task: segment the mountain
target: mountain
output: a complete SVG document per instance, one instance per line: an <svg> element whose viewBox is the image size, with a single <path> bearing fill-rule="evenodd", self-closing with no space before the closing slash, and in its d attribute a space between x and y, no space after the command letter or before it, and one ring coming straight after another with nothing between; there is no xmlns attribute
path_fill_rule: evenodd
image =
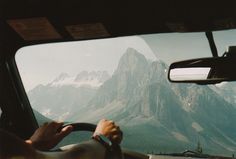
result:
<svg viewBox="0 0 236 159"><path fill-rule="evenodd" d="M222 83L221 83L216 86L212 86L211 89L213 90L221 96L225 98L224 99L235 106L236 109L236 82L224 82Z"/></svg>
<svg viewBox="0 0 236 159"><path fill-rule="evenodd" d="M69 117L76 121L85 121L96 122L100 119L105 117L117 121L125 131L124 146L137 150L144 151L153 150L161 152L167 151L183 151L186 149L194 149L199 141L204 146L204 150L208 152L216 152L221 153L228 152L228 154L235 153L236 143L236 138L234 134L236 132L236 128L233 126L236 119L236 110L232 104L228 102L220 95L207 86L201 86L193 84L171 84L167 79L167 65L161 61L157 61L149 62L144 56L133 49L128 49L125 54L121 57L117 69L110 79L105 82L98 90L93 98L89 102L85 108L76 113L79 117Z"/></svg>
<svg viewBox="0 0 236 159"><path fill-rule="evenodd" d="M69 116L76 110L78 111L78 108L82 108L93 96L97 90L100 85L109 78L109 74L104 71L100 71L96 72L94 71L90 72L82 71L76 77L72 77L65 73L61 74L53 80L53 81L46 85L39 85L33 89L28 92L28 96L31 104L33 108L42 113L42 115L46 116L52 119L59 120L65 120Z"/></svg>
<svg viewBox="0 0 236 159"><path fill-rule="evenodd" d="M42 125L43 123L51 121L52 120L48 118L43 115L34 109L33 112L35 116L35 118L36 118L39 125Z"/></svg>
<svg viewBox="0 0 236 159"><path fill-rule="evenodd" d="M105 79L99 87L93 87L86 85L77 85L73 83L87 79L93 79L91 78L82 78L90 74L85 72L71 80L68 75L63 74L51 83L45 86L40 85L30 92L30 100L33 107L50 109L46 115L50 117L50 112L56 113L59 117L63 116L65 121L86 122L90 122L95 123L102 118L106 118L111 119L119 123L124 133L123 147L143 152L180 152L189 149L194 150L200 142L204 153L209 153L225 155L231 155L236 152L236 138L235 134L236 130L235 124L236 116L235 104L225 98L223 91L219 91L217 87L197 85L193 84L180 84L170 83L167 79L167 71L168 67L163 61L151 61L146 59L145 56L134 49L128 48L120 59L117 68L111 77L104 75L99 79ZM74 82L60 82L69 80ZM66 116L64 112L69 112Z"/></svg>

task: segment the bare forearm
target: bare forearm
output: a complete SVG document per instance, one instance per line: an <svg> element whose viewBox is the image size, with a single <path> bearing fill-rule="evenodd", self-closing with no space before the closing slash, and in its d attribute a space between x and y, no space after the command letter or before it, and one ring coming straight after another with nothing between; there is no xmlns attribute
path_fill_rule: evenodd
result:
<svg viewBox="0 0 236 159"><path fill-rule="evenodd" d="M2 158L6 159L11 158L22 156L26 158L26 159L31 158L32 158L36 155L36 151L33 149L34 148L16 136L10 133L3 130L0 130L0 158Z"/></svg>

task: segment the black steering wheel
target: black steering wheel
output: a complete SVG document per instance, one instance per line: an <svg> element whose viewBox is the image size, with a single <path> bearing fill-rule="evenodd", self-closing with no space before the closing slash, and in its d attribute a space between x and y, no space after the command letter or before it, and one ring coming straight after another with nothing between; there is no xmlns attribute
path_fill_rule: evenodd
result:
<svg viewBox="0 0 236 159"><path fill-rule="evenodd" d="M61 128L67 127L65 126L71 125L73 127L73 131L85 131L94 132L97 126L95 124L87 123L69 123L71 124L66 124ZM113 159L122 159L123 157L123 155L119 144L117 144L113 143L112 146L112 150L113 150L110 155L112 155L108 158Z"/></svg>
<svg viewBox="0 0 236 159"><path fill-rule="evenodd" d="M87 123L73 123L69 124L66 124L62 126L65 127L69 125L71 125L73 127L73 131L87 131L94 132L97 126L95 124Z"/></svg>

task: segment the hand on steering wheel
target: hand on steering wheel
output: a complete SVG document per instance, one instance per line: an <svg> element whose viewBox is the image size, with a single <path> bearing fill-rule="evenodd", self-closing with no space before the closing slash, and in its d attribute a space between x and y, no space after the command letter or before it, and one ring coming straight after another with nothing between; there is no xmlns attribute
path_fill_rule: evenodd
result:
<svg viewBox="0 0 236 159"><path fill-rule="evenodd" d="M73 127L73 131L89 131L94 132L94 135L99 134L103 135L110 139L110 140L112 143L111 147L111 151L107 157L106 155L106 158L113 159L122 159L123 157L123 155L121 151L120 145L119 145L122 140L123 135L122 132L118 126L117 127L113 121L111 121L103 119L98 124L98 126L88 123L74 123L63 126L65 127L69 125L70 125ZM79 145L78 143L76 146Z"/></svg>
<svg viewBox="0 0 236 159"><path fill-rule="evenodd" d="M40 150L46 151L52 148L58 144L63 138L73 131L90 131L94 132L94 136L97 135L102 135L108 138L112 143L111 148L112 146L112 155L118 156L118 154L121 155L121 151L119 145L122 139L122 132L121 132L119 127L112 121L107 120L103 119L98 124L98 126L92 124L84 123L76 123L70 124L63 126L62 127L63 123L54 122L48 123L43 124L39 129L38 128L32 137L28 140L25 142L29 143L37 149Z"/></svg>
<svg viewBox="0 0 236 159"><path fill-rule="evenodd" d="M100 120L98 124L94 133L94 135L99 134L103 135L110 139L111 142L116 144L120 144L122 140L123 136L122 131L121 132L120 127L115 124L114 121L103 119L101 120Z"/></svg>
<svg viewBox="0 0 236 159"><path fill-rule="evenodd" d="M59 122L51 122L49 123L45 123L36 130L29 140L26 140L27 143L30 144L38 150L47 151L51 149L57 145L62 139L72 132L73 128L71 125L64 126L61 130L61 128L63 125L63 123Z"/></svg>

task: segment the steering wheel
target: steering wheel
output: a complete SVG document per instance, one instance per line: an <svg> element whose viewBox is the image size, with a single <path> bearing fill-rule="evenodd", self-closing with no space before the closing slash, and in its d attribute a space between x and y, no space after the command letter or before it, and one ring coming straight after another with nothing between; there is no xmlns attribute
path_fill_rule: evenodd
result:
<svg viewBox="0 0 236 159"><path fill-rule="evenodd" d="M72 124L67 124L62 127L63 128L69 125L71 125L73 127L73 131L85 131L94 132L97 126L95 124L87 123L70 123ZM123 157L123 155L119 144L113 143L112 144L112 151L109 157L111 159L122 159ZM63 151L63 148L60 149ZM71 147L70 144L69 147ZM67 147L66 145L65 147Z"/></svg>
<svg viewBox="0 0 236 159"><path fill-rule="evenodd" d="M72 124L67 124L63 125L63 128L69 125L71 125L73 127L73 131L87 131L94 132L97 126L95 124L87 123L70 123Z"/></svg>
<svg viewBox="0 0 236 159"><path fill-rule="evenodd" d="M109 159L124 159L122 158L129 159L149 159L149 156L144 154L132 151L125 149L121 149L120 145L116 144L112 144L114 150L115 150L112 157L109 157ZM85 131L94 132L97 126L95 124L87 123L70 123L72 124L67 124L62 127L69 125L73 126L73 131ZM72 147L73 146L68 145L69 148L68 149ZM65 147L67 147L66 145Z"/></svg>

